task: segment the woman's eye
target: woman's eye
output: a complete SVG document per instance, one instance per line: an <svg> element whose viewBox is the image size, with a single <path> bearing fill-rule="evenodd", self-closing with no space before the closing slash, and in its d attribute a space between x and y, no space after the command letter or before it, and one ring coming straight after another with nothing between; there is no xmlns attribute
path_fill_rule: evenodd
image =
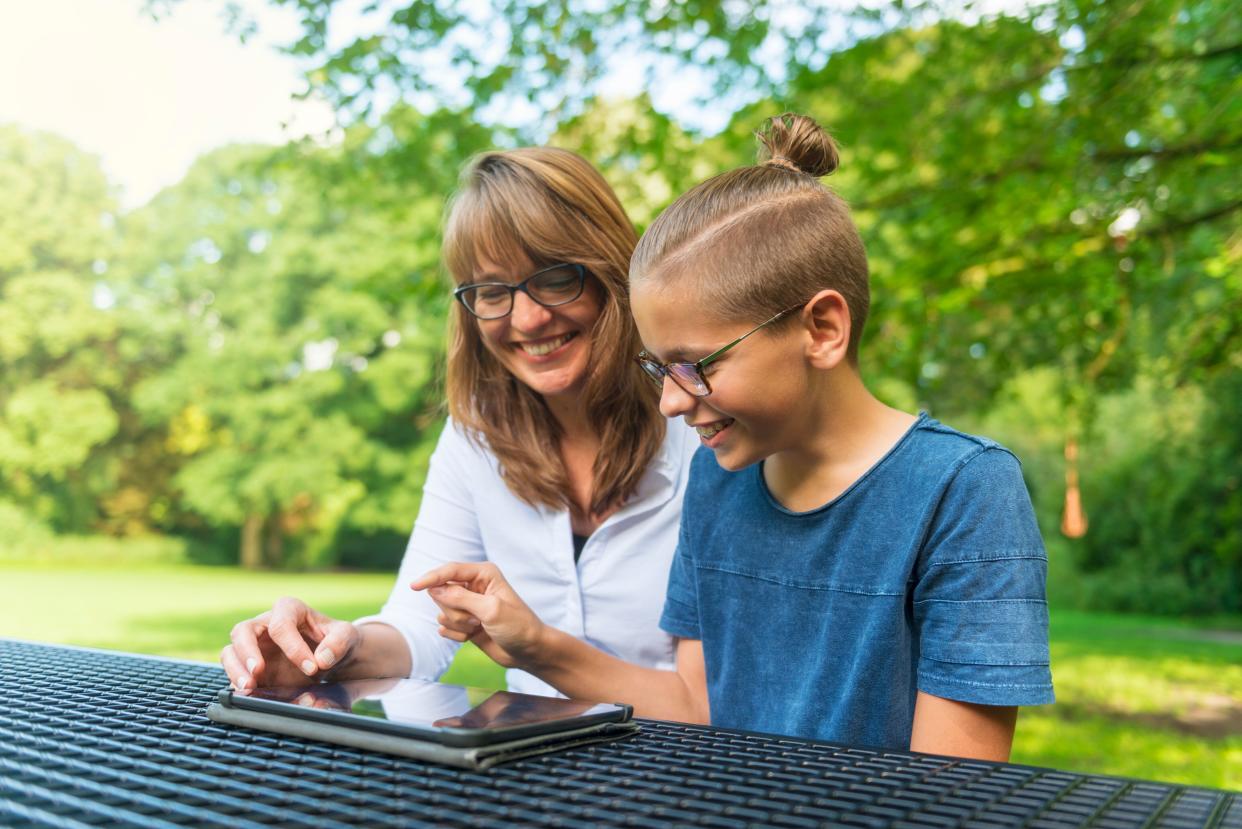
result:
<svg viewBox="0 0 1242 829"><path fill-rule="evenodd" d="M559 294L571 292L577 289L578 281L576 275L571 274L567 276L555 275L541 280L536 284L531 285L538 291L549 294Z"/></svg>

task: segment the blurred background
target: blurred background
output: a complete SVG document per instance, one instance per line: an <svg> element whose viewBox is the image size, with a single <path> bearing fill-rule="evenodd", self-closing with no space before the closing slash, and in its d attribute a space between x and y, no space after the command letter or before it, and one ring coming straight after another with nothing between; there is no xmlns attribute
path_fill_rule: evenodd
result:
<svg viewBox="0 0 1242 829"><path fill-rule="evenodd" d="M789 109L814 114L842 143L842 169L827 181L851 202L871 258L874 310L862 350L864 378L885 401L997 439L1019 453L1049 550L1055 704L1021 714L1014 761L1242 789L1242 19L1230 0L1155 0L774 2L589 0L341 0L0 0L0 635L214 660L233 623L290 594L345 619L375 610L387 594L419 504L426 460L443 423L442 370L449 291L437 258L441 210L465 160L485 148L548 143L578 151L603 170L640 230L678 193L707 176L754 159L753 131L764 117ZM487 686L504 681L482 654L464 649L448 678Z"/></svg>

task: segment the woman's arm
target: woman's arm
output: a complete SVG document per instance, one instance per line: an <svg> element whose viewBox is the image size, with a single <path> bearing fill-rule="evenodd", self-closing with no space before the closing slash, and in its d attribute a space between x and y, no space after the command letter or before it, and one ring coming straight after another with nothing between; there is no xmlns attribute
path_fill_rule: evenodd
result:
<svg viewBox="0 0 1242 829"><path fill-rule="evenodd" d="M910 746L912 751L1008 763L1016 726L1017 706L992 706L954 701L919 691L916 700Z"/></svg>
<svg viewBox="0 0 1242 829"><path fill-rule="evenodd" d="M487 564L448 564L429 572L409 585L415 591L426 590L441 609L439 634L455 641L472 641L503 666L521 668L539 677L571 698L632 704L638 716L702 723L710 721L702 646L698 640L678 640L676 671L642 668L607 654L566 633L544 624L513 590L495 565Z"/></svg>
<svg viewBox="0 0 1242 829"><path fill-rule="evenodd" d="M382 626L399 635L405 646L407 667L402 675L436 679L450 666L457 645L437 635L437 607L427 596L414 593L406 587L411 580L429 569L450 561L481 561L485 559L480 522L480 507L470 483L472 478L485 474L478 449L450 421L445 424L429 463L420 508L391 593L379 613L355 620L360 629ZM388 631L376 630L386 649L397 645Z"/></svg>

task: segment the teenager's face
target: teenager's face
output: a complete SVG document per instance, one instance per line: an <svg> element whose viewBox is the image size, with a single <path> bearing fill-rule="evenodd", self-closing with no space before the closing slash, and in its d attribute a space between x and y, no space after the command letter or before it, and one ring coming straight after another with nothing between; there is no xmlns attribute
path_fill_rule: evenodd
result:
<svg viewBox="0 0 1242 829"><path fill-rule="evenodd" d="M536 303L524 292L515 292L512 311L508 316L494 320L474 320L485 345L516 378L536 392L546 397L579 394L588 374L593 330L603 307L603 291L597 281L588 274L581 297L567 304L549 308ZM480 255L472 281L477 282L501 281L516 284L538 269L524 256L515 256L500 264Z"/></svg>
<svg viewBox="0 0 1242 829"><path fill-rule="evenodd" d="M721 467L736 471L795 445L792 424L805 404L809 379L800 348L799 329L790 323L773 330L757 331L702 370L712 392L706 397L694 397L668 378L664 379L659 407L666 417L681 417L698 430L701 442L713 450ZM697 303L693 293L676 287L646 288L640 286L631 292L631 307L645 350L660 362L696 362L740 336L764 319L744 323L716 320Z"/></svg>

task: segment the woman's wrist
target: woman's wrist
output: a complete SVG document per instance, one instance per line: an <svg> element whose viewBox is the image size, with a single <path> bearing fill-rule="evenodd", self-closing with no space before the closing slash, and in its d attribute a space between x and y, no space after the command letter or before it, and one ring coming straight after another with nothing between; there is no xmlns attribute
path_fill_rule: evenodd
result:
<svg viewBox="0 0 1242 829"><path fill-rule="evenodd" d="M407 646L401 634L392 626L382 622L368 622L361 625L355 625L356 642L346 655L332 670L331 674L334 679L359 679L407 676L410 672L410 667Z"/></svg>

